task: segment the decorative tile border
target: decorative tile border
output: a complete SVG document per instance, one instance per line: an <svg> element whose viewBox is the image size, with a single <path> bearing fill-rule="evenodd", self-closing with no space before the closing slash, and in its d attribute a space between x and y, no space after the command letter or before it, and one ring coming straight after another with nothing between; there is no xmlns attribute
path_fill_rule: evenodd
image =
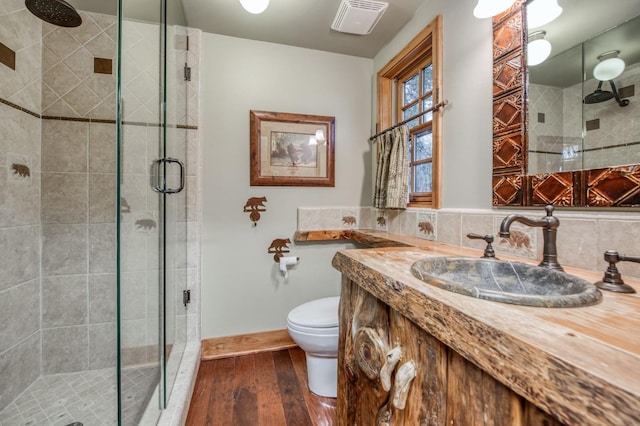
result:
<svg viewBox="0 0 640 426"><path fill-rule="evenodd" d="M108 119L102 119L78 117L70 117L58 116L42 115L2 98L0 98L0 103L1 103L15 109L28 114L34 117L45 120L53 120L90 123L113 124L117 124L116 120ZM141 122L123 121L122 125L128 125L148 127L161 127L161 123L149 123ZM182 124L172 124L167 126L167 128L174 128L190 130L198 130L198 126Z"/></svg>
<svg viewBox="0 0 640 426"><path fill-rule="evenodd" d="M87 118L75 117L66 117L52 116L44 115L40 117L44 120L52 120L65 121L78 122L93 123L116 124L116 120L104 119Z"/></svg>
<svg viewBox="0 0 640 426"><path fill-rule="evenodd" d="M465 236L469 232L494 235L494 248L499 257L500 253L531 259L541 259L542 235L540 228L531 228L516 222L512 226L512 237L508 239L501 238L498 234L501 222L508 214L517 213L536 219L545 215L543 209L447 209L435 210L410 208L404 211L390 210L381 210L370 207L298 207L298 234L308 231L327 231L348 232L359 229L370 229L447 243L469 248L482 249L483 244L477 240L470 240ZM614 249L629 255L640 255L635 243L640 236L640 219L637 212L583 212L567 210L561 210L554 213L562 221L558 233L558 251L561 265L603 272L607 266L602 258L605 250ZM623 276L640 277L640 265L624 262L620 266ZM341 223L346 211L357 218L355 225Z"/></svg>
<svg viewBox="0 0 640 426"><path fill-rule="evenodd" d="M493 222L494 248L497 253L503 253L531 259L535 259L537 256L538 236L540 232L540 228L536 228L528 227L518 223L513 223L510 229L510 237L506 238L500 237L499 232L500 226L503 219L497 216L493 216Z"/></svg>
<svg viewBox="0 0 640 426"><path fill-rule="evenodd" d="M34 112L20 106L14 103L2 98L0 98L0 103L4 104L10 107L18 110L33 116L37 118L42 118L40 114Z"/></svg>
<svg viewBox="0 0 640 426"><path fill-rule="evenodd" d="M415 232L415 237L423 238L428 240L437 241L438 238L437 233L437 216L438 216L436 212L424 213L418 213L417 226Z"/></svg>

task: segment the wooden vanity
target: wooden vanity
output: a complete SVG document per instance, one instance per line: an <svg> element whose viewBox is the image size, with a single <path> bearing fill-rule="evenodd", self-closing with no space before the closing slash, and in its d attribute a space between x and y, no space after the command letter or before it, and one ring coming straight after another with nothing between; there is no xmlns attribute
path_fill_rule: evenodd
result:
<svg viewBox="0 0 640 426"><path fill-rule="evenodd" d="M449 292L425 283L412 276L409 268L416 260L430 256L481 256L479 251L374 231L325 232L321 234L298 233L295 240L334 239L351 239L375 248L339 251L333 259L333 266L342 273L337 421L338 425L599 425L640 425L640 295L604 292L601 304L588 307L561 309L519 306L482 300ZM566 267L567 272L593 282L601 279L602 273ZM640 290L640 280L625 277L627 283Z"/></svg>

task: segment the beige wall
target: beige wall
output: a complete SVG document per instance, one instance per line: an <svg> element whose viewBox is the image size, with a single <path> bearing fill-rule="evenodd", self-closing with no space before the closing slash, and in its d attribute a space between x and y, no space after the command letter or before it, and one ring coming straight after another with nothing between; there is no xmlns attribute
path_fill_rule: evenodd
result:
<svg viewBox="0 0 640 426"><path fill-rule="evenodd" d="M202 188L203 210L202 243L202 338L285 328L287 312L300 303L319 297L338 295L341 277L330 265L332 255L346 244L290 245L291 255L300 256L300 263L289 271L288 281L281 276L271 254L266 251L274 238L292 238L297 225L296 210L299 205L368 205L371 201L369 144L372 60L203 33L202 124ZM249 112L259 110L336 116L336 188L290 187L249 187ZM255 228L242 209L247 199L254 196L267 196L266 210Z"/></svg>

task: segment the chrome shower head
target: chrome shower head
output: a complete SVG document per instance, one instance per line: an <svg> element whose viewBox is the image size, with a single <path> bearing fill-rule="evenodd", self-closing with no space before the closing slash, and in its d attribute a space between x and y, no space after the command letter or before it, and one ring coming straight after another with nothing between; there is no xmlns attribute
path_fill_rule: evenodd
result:
<svg viewBox="0 0 640 426"><path fill-rule="evenodd" d="M25 0L25 5L29 11L42 20L51 24L64 27L76 27L82 24L82 20L80 16L73 6L63 0Z"/></svg>

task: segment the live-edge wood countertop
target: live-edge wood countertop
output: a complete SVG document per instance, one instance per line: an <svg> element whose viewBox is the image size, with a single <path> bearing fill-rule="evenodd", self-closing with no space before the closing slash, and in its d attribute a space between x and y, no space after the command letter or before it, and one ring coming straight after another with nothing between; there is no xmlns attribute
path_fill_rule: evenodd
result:
<svg viewBox="0 0 640 426"><path fill-rule="evenodd" d="M513 305L477 299L449 292L422 282L411 274L410 267L417 259L433 256L457 256L480 257L481 251L416 238L369 230L313 231L296 233L295 241L311 241L349 239L374 248L338 251L332 263L345 277L353 281L522 396L563 422L576 425L640 425L640 296L636 294L620 294L603 291L603 301L595 306L576 308L544 308ZM597 272L565 267L566 272L593 282L600 280L606 266L603 260L603 272ZM640 279L624 277L626 283L640 291ZM535 262L499 254L498 258L531 263Z"/></svg>

